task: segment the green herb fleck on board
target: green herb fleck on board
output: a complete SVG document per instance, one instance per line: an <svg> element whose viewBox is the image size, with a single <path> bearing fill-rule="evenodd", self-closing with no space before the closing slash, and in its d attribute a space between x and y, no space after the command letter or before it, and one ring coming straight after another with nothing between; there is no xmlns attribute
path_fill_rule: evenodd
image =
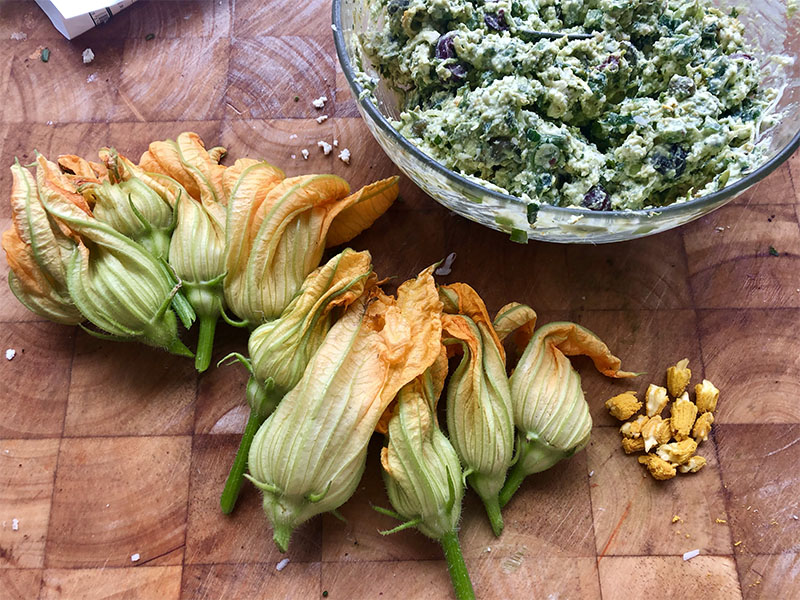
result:
<svg viewBox="0 0 800 600"><path fill-rule="evenodd" d="M295 97L294 95L294 102L299 102L300 97L296 95Z"/></svg>
<svg viewBox="0 0 800 600"><path fill-rule="evenodd" d="M769 249L769 254L772 256L779 256L779 252L772 246L770 246Z"/></svg>
<svg viewBox="0 0 800 600"><path fill-rule="evenodd" d="M155 34L153 33L149 33L145 36L145 40L148 41L150 41L154 39L155 38Z"/></svg>
<svg viewBox="0 0 800 600"><path fill-rule="evenodd" d="M328 597L328 592L329 591L325 590L322 592L322 596L324 597Z"/></svg>
<svg viewBox="0 0 800 600"><path fill-rule="evenodd" d="M49 61L50 55L50 50L47 48L43 48L41 51L40 58L42 62L46 63Z"/></svg>

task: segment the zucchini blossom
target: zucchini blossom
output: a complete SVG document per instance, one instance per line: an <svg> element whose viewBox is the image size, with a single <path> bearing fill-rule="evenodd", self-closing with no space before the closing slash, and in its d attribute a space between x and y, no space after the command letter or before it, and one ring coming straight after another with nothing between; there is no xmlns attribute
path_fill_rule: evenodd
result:
<svg viewBox="0 0 800 600"><path fill-rule="evenodd" d="M511 403L511 393L505 365L505 352L482 300L474 289L462 283L439 288L445 312L457 314L443 314L443 340L449 347L462 350L463 358L449 381L447 393L447 415L448 433L465 469L468 483L482 499L494 533L499 536L504 529L498 497L513 459L514 447L514 428Z"/></svg>
<svg viewBox="0 0 800 600"><path fill-rule="evenodd" d="M299 293L284 311L279 318L261 325L252 332L248 344L250 360L235 354L247 367L251 374L247 387L247 398L250 409L250 416L221 498L221 508L227 514L233 510L240 489L249 450L254 434L285 394L299 382L309 361L322 343L334 320L335 308L343 309L361 297L367 286L373 286L371 258L369 253L346 249L307 277Z"/></svg>
<svg viewBox="0 0 800 600"><path fill-rule="evenodd" d="M346 242L372 223L396 198L398 189L396 177L374 183L352 194L346 181L334 175L308 175L281 180L275 169L264 163L255 163L245 167L232 187L228 207L227 257L226 261L225 298L232 311L251 327L278 317L299 290L307 275L319 265L329 232L334 243Z"/></svg>
<svg viewBox="0 0 800 600"><path fill-rule="evenodd" d="M309 363L299 383L282 400L275 411L258 430L249 453L249 478L263 493L263 507L274 529L274 540L281 551L286 551L292 530L317 514L334 510L343 504L354 492L364 470L368 442L382 414L400 389L425 371L440 355L441 305L430 269L400 286L396 300L375 287L348 308L344 315L332 327Z"/></svg>
<svg viewBox="0 0 800 600"><path fill-rule="evenodd" d="M413 527L443 545L457 598L475 598L462 555L457 532L464 489L459 458L451 443L439 428L436 413L436 406L443 388L448 369L446 353L443 347L436 362L422 375L403 387L396 398L388 424L387 444L381 451L381 461L388 496L395 512L377 509L404 522L386 534Z"/></svg>
<svg viewBox="0 0 800 600"><path fill-rule="evenodd" d="M140 161L140 167L177 180L181 192L176 204L176 221L169 252L169 264L182 284L182 290L197 316L199 323L198 344L195 365L199 372L205 371L210 363L217 320L224 312L224 296L222 284L225 274L225 251L227 199L223 185L226 168L218 164L225 152L224 148L214 148L208 152L197 134L186 132L180 134L176 140L152 142Z"/></svg>
<svg viewBox="0 0 800 600"><path fill-rule="evenodd" d="M561 460L569 457L586 446L591 433L592 421L582 388L580 375L571 365L568 356L585 355L591 358L597 370L608 377L619 378L633 377L637 374L619 370L621 362L597 336L585 328L570 322L555 322L543 326L535 331L510 378L514 421L518 430L517 441L518 458L500 494L501 506L505 505L527 476L548 469Z"/></svg>
<svg viewBox="0 0 800 600"><path fill-rule="evenodd" d="M69 261L76 247L74 236L65 227L50 220L40 198L36 181L31 173L17 162L11 167L12 179L11 203L12 213L12 228L3 233L2 242L10 269L8 281L11 291L24 306L41 317L63 324L75 325L85 320L71 298L67 286L67 274ZM79 202L83 203L82 197L67 188L69 182L62 182L66 192Z"/></svg>
<svg viewBox="0 0 800 600"><path fill-rule="evenodd" d="M162 264L140 245L95 218L84 204L83 197L65 187L70 181L58 171L56 165L39 156L37 160L37 180L42 201L48 213L65 232L70 232L77 245L73 251L66 269L67 290L75 305L85 318L107 334L94 334L101 337L119 340L137 340L188 357L193 355L178 339L176 314L169 308L178 289Z"/></svg>

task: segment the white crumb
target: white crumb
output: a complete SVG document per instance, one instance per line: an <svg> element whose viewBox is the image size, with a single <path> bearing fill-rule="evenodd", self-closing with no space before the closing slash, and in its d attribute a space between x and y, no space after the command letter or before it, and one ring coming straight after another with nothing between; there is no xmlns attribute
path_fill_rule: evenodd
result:
<svg viewBox="0 0 800 600"><path fill-rule="evenodd" d="M12 530L14 531L18 531L19 529L19 519L17 518L13 518L12 521Z"/></svg>
<svg viewBox="0 0 800 600"><path fill-rule="evenodd" d="M292 134L289 136L289 140L296 139L298 137L297 134Z"/></svg>
<svg viewBox="0 0 800 600"><path fill-rule="evenodd" d="M328 155L332 152L332 146L328 143L325 141L321 140L317 142L317 146L322 149L323 153L327 156Z"/></svg>
<svg viewBox="0 0 800 600"><path fill-rule="evenodd" d="M700 554L700 550L699 549L695 549L687 552L683 554L683 560L686 561L690 560L690 559L694 558Z"/></svg>
<svg viewBox="0 0 800 600"><path fill-rule="evenodd" d="M190 21L191 16L192 15L185 15L183 18L188 21L189 19Z"/></svg>
<svg viewBox="0 0 800 600"><path fill-rule="evenodd" d="M293 154L290 155L291 159L293 159L293 160L297 158L297 155L293 153Z"/></svg>
<svg viewBox="0 0 800 600"><path fill-rule="evenodd" d="M94 72L88 76L86 81L87 83L91 83L95 81L97 78L97 72Z"/></svg>
<svg viewBox="0 0 800 600"><path fill-rule="evenodd" d="M338 147L338 139L334 138L333 141L333 145L334 147ZM798 291L800 291L799 289Z"/></svg>
<svg viewBox="0 0 800 600"><path fill-rule="evenodd" d="M95 56L95 55L91 48L87 48L83 51L82 56L82 60L84 64L88 64L92 62L94 60Z"/></svg>
<svg viewBox="0 0 800 600"><path fill-rule="evenodd" d="M345 148L340 152L339 151L338 158L340 159L347 164L351 163L350 162L351 153L350 153L349 149Z"/></svg>
<svg viewBox="0 0 800 600"><path fill-rule="evenodd" d="M301 150L301 154L302 154L304 160L308 160L309 155L309 151L305 148Z"/></svg>
<svg viewBox="0 0 800 600"><path fill-rule="evenodd" d="M5 350L5 356L6 360L10 361L14 359L16 355L16 350L11 348Z"/></svg>
<svg viewBox="0 0 800 600"><path fill-rule="evenodd" d="M796 515L792 515L792 517L794 520L798 520L800 518Z"/></svg>
<svg viewBox="0 0 800 600"><path fill-rule="evenodd" d="M721 232L725 231L725 228L723 227L716 227L715 230L719 232Z"/></svg>
<svg viewBox="0 0 800 600"><path fill-rule="evenodd" d="M337 24L331 24L331 29L334 31L338 31L338 29L336 25Z"/></svg>
<svg viewBox="0 0 800 600"><path fill-rule="evenodd" d="M455 252L451 252L445 259L441 266L440 266L434 271L434 275L439 276L444 276L449 275L452 271L452 266L457 256Z"/></svg>
<svg viewBox="0 0 800 600"><path fill-rule="evenodd" d="M323 114L316 118L316 121L320 124L321 124L328 119L328 115L327 114Z"/></svg>
<svg viewBox="0 0 800 600"><path fill-rule="evenodd" d="M131 562L135 562L139 561L140 557L140 554L138 553L133 553L130 558Z"/></svg>
<svg viewBox="0 0 800 600"><path fill-rule="evenodd" d="M595 471L593 470L591 471L590 472L588 476L590 477L593 477L595 473Z"/></svg>
<svg viewBox="0 0 800 600"><path fill-rule="evenodd" d="M327 97L323 95L316 99L312 101L312 105L316 108L318 109L322 109L327 101Z"/></svg>
<svg viewBox="0 0 800 600"><path fill-rule="evenodd" d="M287 566L290 561L290 559L289 558L285 558L283 559L277 563L276 568L277 571L281 571Z"/></svg>
<svg viewBox="0 0 800 600"><path fill-rule="evenodd" d="M10 39L14 41L23 41L27 40L27 34L23 32L14 32L10 34Z"/></svg>
<svg viewBox="0 0 800 600"><path fill-rule="evenodd" d="M110 503L108 503L104 506L107 508L110 507Z"/></svg>

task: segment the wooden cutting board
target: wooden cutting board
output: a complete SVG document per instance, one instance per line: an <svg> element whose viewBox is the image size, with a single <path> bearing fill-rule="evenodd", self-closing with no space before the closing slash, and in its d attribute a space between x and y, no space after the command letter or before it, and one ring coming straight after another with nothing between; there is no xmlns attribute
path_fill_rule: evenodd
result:
<svg viewBox="0 0 800 600"><path fill-rule="evenodd" d="M458 255L447 282L467 281L483 294L492 312L512 299L533 305L543 321L573 319L598 333L632 370L649 372L635 383L614 383L596 374L587 360L576 359L596 423L590 447L544 474L530 478L506 510L506 532L495 540L473 495L467 497L460 537L479 598L800 598L800 482L797 465L800 461L800 226L800 156L796 155L771 177L726 207L686 227L643 240L600 247L513 244L504 236L452 215L404 180L401 200L352 246L372 251L377 272L405 279L453 251ZM15 349L15 358L0 362L0 598L259 598L406 599L451 597L440 548L412 530L383 538L377 531L394 525L369 507L386 504L374 444L364 479L353 499L342 510L346 524L330 516L314 519L296 533L283 571L256 493L248 487L233 517L221 516L216 503L245 418L243 369L220 366L198 377L191 362L137 345L97 341L77 329L46 323L21 308L4 285L0 286L0 350ZM31 162L34 148L52 158L69 151L90 157L104 144L136 158L149 142L193 129L211 145L226 145L231 157L261 157L294 174L312 171L342 174L354 187L396 172L362 124L335 58L327 1L255 0L141 2L73 42L63 40L34 3L3 0L0 4L0 194L9 194L11 161ZM705 376L723 390L712 439L700 447L710 466L698 473L659 484L619 448L618 424L602 409L603 400L630 387L643 391L650 381L663 382L665 367L688 356L697 381ZM221 327L215 360L245 347L246 335ZM319 151L316 141L336 139L352 152L350 165ZM0 202L0 227L10 226L9 205ZM321 94L329 99L322 112L310 105ZM83 49L92 48L95 62L82 64ZM695 548L701 555L685 563L682 554ZM38 60L42 46L51 50L49 63Z"/></svg>

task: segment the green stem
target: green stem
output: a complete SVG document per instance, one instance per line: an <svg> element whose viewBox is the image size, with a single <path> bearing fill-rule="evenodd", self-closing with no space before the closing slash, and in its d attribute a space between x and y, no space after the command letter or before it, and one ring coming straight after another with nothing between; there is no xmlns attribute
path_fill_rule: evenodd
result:
<svg viewBox="0 0 800 600"><path fill-rule="evenodd" d="M485 509L493 531L496 537L499 537L502 533L504 525L498 497L496 495L490 498L482 497Z"/></svg>
<svg viewBox="0 0 800 600"><path fill-rule="evenodd" d="M527 475L521 467L521 463L518 461L511 470L502 489L499 494L499 506L502 507L506 506L515 493L519 488Z"/></svg>
<svg viewBox="0 0 800 600"><path fill-rule="evenodd" d="M199 328L197 348L195 358L195 367L198 372L204 372L209 366L212 358L213 344L218 315L210 316L202 315L199 319Z"/></svg>
<svg viewBox="0 0 800 600"><path fill-rule="evenodd" d="M236 455L220 499L221 510L225 514L230 514L234 509L242 485L244 473L246 468L249 451L254 437L259 428L265 419L260 416L256 411L252 410L248 420Z"/></svg>
<svg viewBox="0 0 800 600"><path fill-rule="evenodd" d="M439 540L443 548L448 567L449 572L457 600L475 600L475 595L463 556L456 531L451 531L445 535Z"/></svg>

